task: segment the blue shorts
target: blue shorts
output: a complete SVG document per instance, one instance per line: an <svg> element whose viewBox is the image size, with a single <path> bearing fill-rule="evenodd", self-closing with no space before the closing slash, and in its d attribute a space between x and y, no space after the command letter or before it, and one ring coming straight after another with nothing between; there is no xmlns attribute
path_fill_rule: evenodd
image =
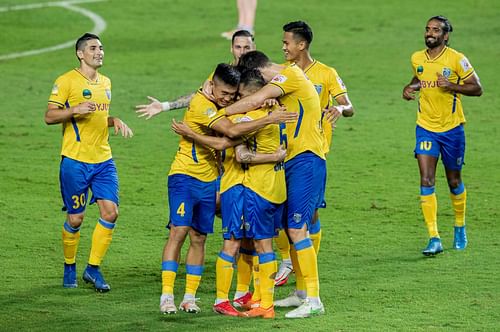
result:
<svg viewBox="0 0 500 332"><path fill-rule="evenodd" d="M281 226L283 215L283 204L278 204L270 202L263 198L253 191L245 187L244 195L245 197L244 220L245 238L252 238L256 240L268 239L277 236Z"/></svg>
<svg viewBox="0 0 500 332"><path fill-rule="evenodd" d="M203 234L213 233L213 227L216 205L216 181L204 182L190 176L182 174L175 174L168 177L168 196L170 213L169 218L169 222L176 226L188 226Z"/></svg>
<svg viewBox="0 0 500 332"><path fill-rule="evenodd" d="M230 240L232 235L235 239L241 239L244 237L243 224L244 193L245 187L240 184L230 188L221 194L221 207L222 223L223 239Z"/></svg>
<svg viewBox="0 0 500 332"><path fill-rule="evenodd" d="M284 217L283 226L287 228L301 229L306 222L308 230L315 210L320 206L323 200L325 188L324 184L326 180L326 161L318 156L310 152L305 152L297 156L285 163L285 171L287 190L287 199Z"/></svg>
<svg viewBox="0 0 500 332"><path fill-rule="evenodd" d="M98 200L110 200L119 206L119 200L118 196L119 190L119 185L116 167L114 161L110 159L104 162L95 164L82 162L69 158L63 156L60 165L60 185L63 202L63 209L69 214L76 214L84 212L88 201L88 193L90 188L92 195L89 204L94 204Z"/></svg>
<svg viewBox="0 0 500 332"><path fill-rule="evenodd" d="M446 169L451 170L461 170L464 163L465 149L465 135L463 125L460 125L446 132L438 133L429 131L419 126L416 127L416 144L414 152L416 154L429 155L438 158L441 154L442 161Z"/></svg>

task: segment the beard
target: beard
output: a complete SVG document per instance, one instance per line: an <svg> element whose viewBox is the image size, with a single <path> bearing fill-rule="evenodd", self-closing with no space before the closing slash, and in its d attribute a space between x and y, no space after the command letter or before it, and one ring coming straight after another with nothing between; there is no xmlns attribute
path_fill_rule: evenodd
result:
<svg viewBox="0 0 500 332"><path fill-rule="evenodd" d="M434 48L440 46L442 43L443 42L439 39L435 39L437 38L430 39L426 38L425 41L426 46L429 48Z"/></svg>

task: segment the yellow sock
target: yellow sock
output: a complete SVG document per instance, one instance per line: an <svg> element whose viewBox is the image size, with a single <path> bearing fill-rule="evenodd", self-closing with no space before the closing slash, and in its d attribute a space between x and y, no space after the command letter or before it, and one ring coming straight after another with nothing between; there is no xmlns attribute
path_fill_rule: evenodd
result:
<svg viewBox="0 0 500 332"><path fill-rule="evenodd" d="M276 246L280 254L282 260L289 259L290 259L290 245L288 237L285 231L280 229L278 237L275 238L275 240Z"/></svg>
<svg viewBox="0 0 500 332"><path fill-rule="evenodd" d="M186 281L185 294L192 295L194 298L195 296L201 280L201 276L203 271L203 266L201 265L187 265L186 263Z"/></svg>
<svg viewBox="0 0 500 332"><path fill-rule="evenodd" d="M218 256L216 262L216 292L217 300L228 300L228 296L232 281L234 268L233 267L235 258L226 254L221 251Z"/></svg>
<svg viewBox="0 0 500 332"><path fill-rule="evenodd" d="M253 255L248 251L242 249L238 258L237 265L237 283L236 292L247 293L249 290L252 274L253 259Z"/></svg>
<svg viewBox="0 0 500 332"><path fill-rule="evenodd" d="M321 240L322 231L320 229L320 231L314 234L310 234L310 237L312 241L314 249L315 249L316 254L320 253L319 252Z"/></svg>
<svg viewBox="0 0 500 332"><path fill-rule="evenodd" d="M89 260L88 264L99 266L101 263L109 247L112 240L112 235L115 224L111 223L100 218L94 230L92 239L92 243Z"/></svg>
<svg viewBox="0 0 500 332"><path fill-rule="evenodd" d="M261 291L260 276L259 259L257 255L253 256L253 275L254 293L253 291L251 300L254 301L260 301L261 299Z"/></svg>
<svg viewBox="0 0 500 332"><path fill-rule="evenodd" d="M421 206L424 218L425 223L427 227L429 235L431 238L435 237L439 237L437 226L437 199L434 191L432 194L426 195L421 195Z"/></svg>
<svg viewBox="0 0 500 332"><path fill-rule="evenodd" d="M465 188L462 193L456 195L452 193L450 195L455 213L455 226L457 226L461 227L465 225L466 200L467 194Z"/></svg>
<svg viewBox="0 0 500 332"><path fill-rule="evenodd" d="M64 222L62 233L64 259L66 264L74 264L76 261L76 255L80 238L80 227L76 228L71 227L68 222Z"/></svg>
<svg viewBox="0 0 500 332"><path fill-rule="evenodd" d="M178 263L175 261L165 261L163 262L162 263L162 295L167 295L165 294L173 295L174 293L174 285L178 268Z"/></svg>
<svg viewBox="0 0 500 332"><path fill-rule="evenodd" d="M293 267L296 280L296 290L298 291L302 291L305 295L306 291L306 288L304 280L298 260L297 253L294 247L295 246L292 246L290 251L290 255Z"/></svg>
<svg viewBox="0 0 500 332"><path fill-rule="evenodd" d="M307 293L307 297L319 297L319 283L317 261L317 257L314 249L312 245L312 241L308 238L305 239L294 244L297 254L298 261L304 280L306 287Z"/></svg>
<svg viewBox="0 0 500 332"><path fill-rule="evenodd" d="M271 252L272 253L267 253L259 254L259 273L261 298L260 307L266 309L270 308L273 304L274 296L274 282L277 271L277 265L275 253Z"/></svg>

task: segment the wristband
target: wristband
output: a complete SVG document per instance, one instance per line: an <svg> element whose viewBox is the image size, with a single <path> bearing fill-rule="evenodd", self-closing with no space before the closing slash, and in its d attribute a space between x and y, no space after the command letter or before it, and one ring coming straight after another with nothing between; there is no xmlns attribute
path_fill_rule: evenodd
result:
<svg viewBox="0 0 500 332"><path fill-rule="evenodd" d="M341 105L337 105L339 106L335 106L336 110L339 112L340 112L341 115L343 115L343 113L344 107Z"/></svg>
<svg viewBox="0 0 500 332"><path fill-rule="evenodd" d="M170 110L170 103L167 101L161 103L162 109L162 111L166 111Z"/></svg>

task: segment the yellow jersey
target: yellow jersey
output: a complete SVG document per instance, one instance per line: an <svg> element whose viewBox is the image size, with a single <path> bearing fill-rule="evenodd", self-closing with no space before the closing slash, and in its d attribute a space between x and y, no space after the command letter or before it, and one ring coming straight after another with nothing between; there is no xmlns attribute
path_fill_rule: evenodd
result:
<svg viewBox="0 0 500 332"><path fill-rule="evenodd" d="M201 181L207 182L214 181L218 175L218 171L216 162L215 151L212 149L188 140L181 136L178 150L170 170L169 175L178 174L183 174L191 176ZM194 131L203 135L213 135L212 129L210 129L212 125L224 117L215 104L204 96L199 90L192 99L185 113L183 121L186 124Z"/></svg>
<svg viewBox="0 0 500 332"><path fill-rule="evenodd" d="M298 113L298 118L296 122L287 124L286 129L287 132L286 145L288 151L286 161L292 159L299 154L308 151L312 152L321 158L325 160L324 143L324 138L321 128L321 118L322 112L318 95L311 81L307 78L302 70L297 65L293 64L286 67L268 83L279 87L282 91L282 95L278 98L280 103L286 107L288 111Z"/></svg>
<svg viewBox="0 0 500 332"><path fill-rule="evenodd" d="M452 129L465 122L461 101L461 95L454 92L448 92L437 86L437 72L444 76L451 82L457 84L463 84L463 81L473 75L474 70L466 57L455 50L445 46L441 53L435 59L430 59L426 50L417 51L411 56L411 60L414 74L420 81L420 89L418 106L417 123L420 126L432 132L444 132Z"/></svg>
<svg viewBox="0 0 500 332"><path fill-rule="evenodd" d="M319 96L321 111L331 106L337 97L347 93L347 88L335 69L324 64L316 60L311 64L303 71L313 84ZM332 125L322 117L322 124L323 134L325 138L325 142L324 147L325 153L328 153L330 149L332 138Z"/></svg>
<svg viewBox="0 0 500 332"><path fill-rule="evenodd" d="M222 163L224 171L221 177L220 192L221 193L225 192L232 187L239 184L243 184L244 179L245 175L245 170L247 166L236 161L235 152L233 147L223 150L221 156ZM250 119L244 114L237 114L229 117L229 119L234 123L239 123L243 121L249 121Z"/></svg>
<svg viewBox="0 0 500 332"><path fill-rule="evenodd" d="M108 124L109 110L111 99L111 80L105 76L98 73L97 81L91 81L84 76L78 69L74 69L57 78L53 87L48 103L52 104L64 109L68 109L87 101L91 101L96 103L96 110L86 115L76 115L72 117L70 121L63 123L63 135L61 155L79 161L87 163L100 163L112 158L111 149L108 141L109 137Z"/></svg>
<svg viewBox="0 0 500 332"><path fill-rule="evenodd" d="M244 178L244 186L250 189L266 200L278 204L283 203L286 199L286 186L284 168L284 162L278 163L250 164ZM248 139L247 144L252 151L265 154L274 153L280 145L280 126L275 124L271 124L257 131L253 136ZM246 116L252 120L260 118L268 115L268 110L263 109L248 112Z"/></svg>

